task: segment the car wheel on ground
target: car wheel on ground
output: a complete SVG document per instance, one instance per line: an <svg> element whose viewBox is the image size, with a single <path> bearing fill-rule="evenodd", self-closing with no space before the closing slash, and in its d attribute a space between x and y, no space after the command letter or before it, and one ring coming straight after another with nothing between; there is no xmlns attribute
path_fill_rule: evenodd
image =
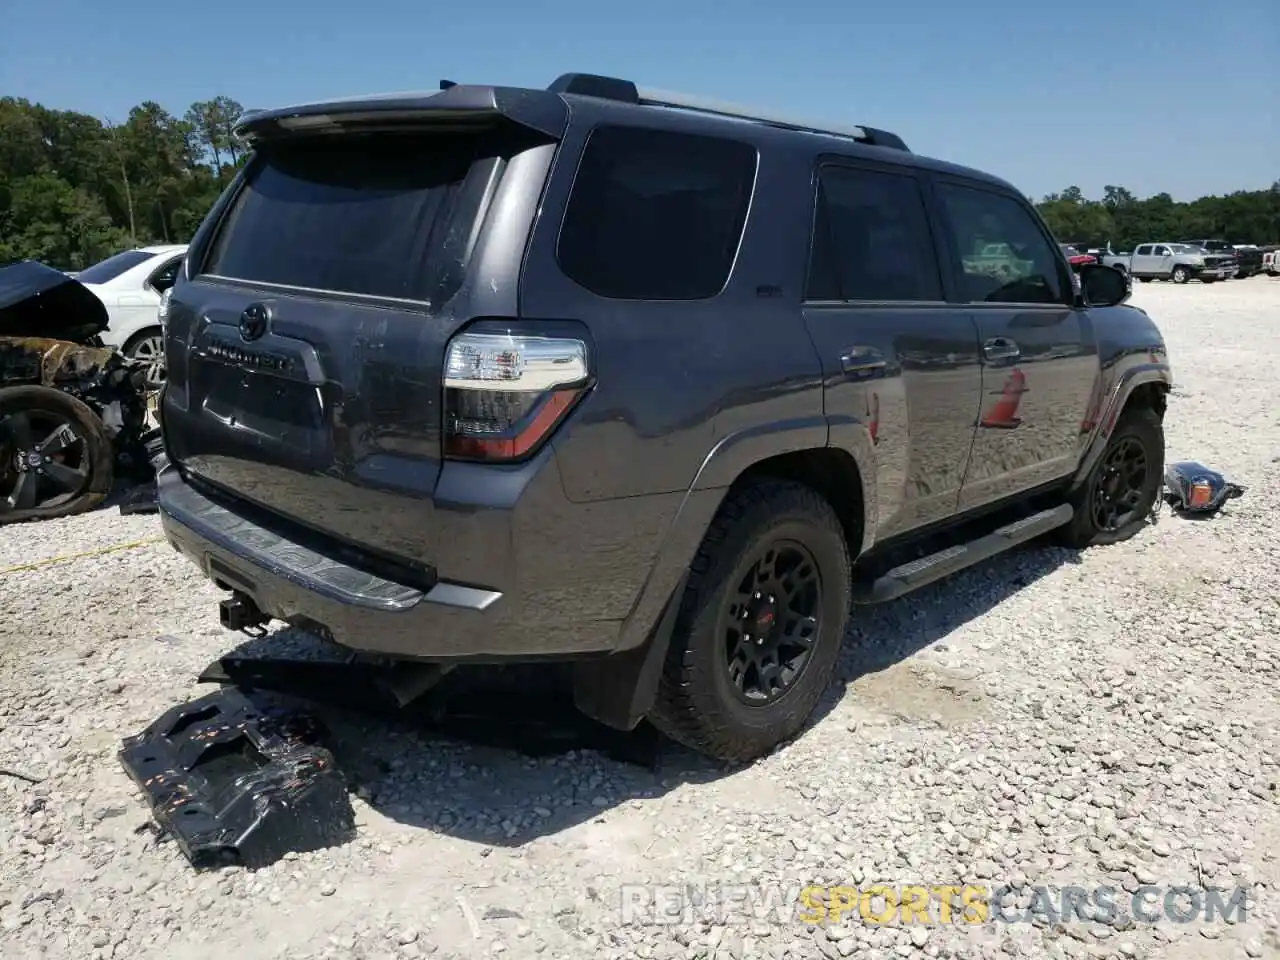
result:
<svg viewBox="0 0 1280 960"><path fill-rule="evenodd" d="M1120 417L1101 455L1072 501L1076 512L1073 521L1062 529L1058 539L1064 545L1079 549L1094 545L1105 545L1128 539L1145 524L1163 484L1165 446L1162 422L1154 410L1144 406L1128 408Z"/></svg>
<svg viewBox="0 0 1280 960"><path fill-rule="evenodd" d="M772 481L739 490L726 500L704 540L691 569L651 719L669 737L693 749L724 760L743 761L758 757L800 732L825 691L833 673L849 617L851 598L850 557L840 521L826 500L806 486Z"/></svg>
<svg viewBox="0 0 1280 960"><path fill-rule="evenodd" d="M1189 272L1185 267L1179 266L1172 271L1171 278L1173 282L1181 284L1187 282L1189 278Z"/></svg>
<svg viewBox="0 0 1280 960"><path fill-rule="evenodd" d="M114 458L112 446L101 421L86 404L60 391L42 386L22 386L0 389L0 524L73 515L94 508L106 498L114 479Z"/></svg>
<svg viewBox="0 0 1280 960"><path fill-rule="evenodd" d="M162 329L157 327L138 332L125 346L122 352L128 357L146 364L147 368L146 376L148 389L157 389L163 383L165 375L165 361Z"/></svg>

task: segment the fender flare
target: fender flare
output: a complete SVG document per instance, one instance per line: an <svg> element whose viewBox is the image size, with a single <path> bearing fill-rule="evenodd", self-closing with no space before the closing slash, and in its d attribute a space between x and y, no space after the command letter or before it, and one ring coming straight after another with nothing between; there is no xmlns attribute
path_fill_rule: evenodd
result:
<svg viewBox="0 0 1280 960"><path fill-rule="evenodd" d="M1116 422L1136 389L1147 384L1157 384L1172 388L1172 371L1168 363L1156 361L1138 364L1128 368L1121 374L1112 390L1093 437L1072 481L1071 488L1074 493L1083 484L1101 456L1112 433Z"/></svg>
<svg viewBox="0 0 1280 960"><path fill-rule="evenodd" d="M875 477L871 438L866 426L853 418L818 416L748 426L721 438L702 461L665 533L646 578L620 628L618 644L609 656L577 663L574 676L574 700L580 710L603 724L625 730L633 729L651 708L674 628L692 560L728 489L747 469L772 457L835 446L851 454L861 477L864 509L863 545L874 538Z"/></svg>

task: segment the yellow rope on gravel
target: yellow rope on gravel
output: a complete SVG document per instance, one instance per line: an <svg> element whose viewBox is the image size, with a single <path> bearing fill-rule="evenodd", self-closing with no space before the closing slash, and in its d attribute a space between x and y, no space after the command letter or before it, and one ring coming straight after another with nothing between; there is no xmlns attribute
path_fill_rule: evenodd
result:
<svg viewBox="0 0 1280 960"><path fill-rule="evenodd" d="M139 548L145 546L167 542L165 537L151 537L139 540L95 549L78 553L49 558L0 569L0 576L18 572L22 572L53 564L104 555L110 553Z"/></svg>

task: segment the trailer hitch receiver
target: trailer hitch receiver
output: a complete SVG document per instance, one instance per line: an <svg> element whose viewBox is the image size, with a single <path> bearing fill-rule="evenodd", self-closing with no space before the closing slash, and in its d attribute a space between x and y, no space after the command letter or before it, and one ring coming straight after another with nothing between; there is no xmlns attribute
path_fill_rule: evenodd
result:
<svg viewBox="0 0 1280 960"><path fill-rule="evenodd" d="M258 634L263 633L263 626L271 619L260 610L252 598L237 592L230 598L219 601L219 617L221 625L228 630Z"/></svg>

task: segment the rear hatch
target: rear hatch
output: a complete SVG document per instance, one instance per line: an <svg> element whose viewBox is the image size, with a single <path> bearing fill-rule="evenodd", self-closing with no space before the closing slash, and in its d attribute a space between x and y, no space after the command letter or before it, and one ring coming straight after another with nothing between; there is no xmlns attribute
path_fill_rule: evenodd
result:
<svg viewBox="0 0 1280 960"><path fill-rule="evenodd" d="M470 249L506 157L548 137L507 122L459 125L455 120L446 133L417 123L410 129L284 136L259 144L238 191L223 200L189 254L191 278L176 285L169 308L164 423L170 458L206 493L230 497L229 504L298 534L315 533L390 559L429 564L431 549L420 539L441 465L442 367L448 339L466 322L465 283Z"/></svg>

